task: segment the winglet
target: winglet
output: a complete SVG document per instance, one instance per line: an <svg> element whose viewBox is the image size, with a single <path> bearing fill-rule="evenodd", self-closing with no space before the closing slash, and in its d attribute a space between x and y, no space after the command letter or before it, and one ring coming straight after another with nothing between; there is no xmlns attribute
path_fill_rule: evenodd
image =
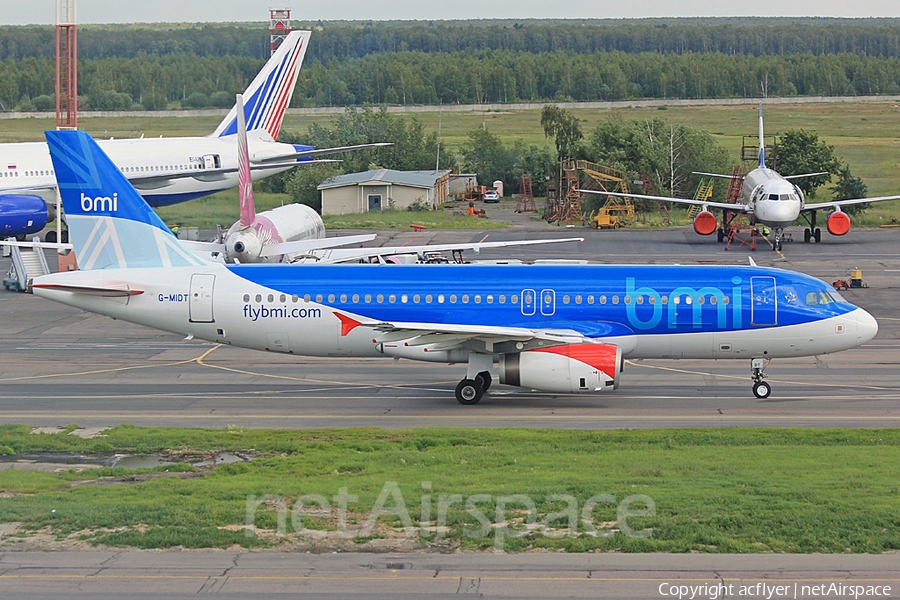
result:
<svg viewBox="0 0 900 600"><path fill-rule="evenodd" d="M763 110L762 103L760 100L759 107L759 168L765 168L765 143L763 121Z"/></svg>
<svg viewBox="0 0 900 600"><path fill-rule="evenodd" d="M756 262L755 262L753 258L748 256L749 263L751 267L756 267L758 266Z"/></svg>
<svg viewBox="0 0 900 600"><path fill-rule="evenodd" d="M237 117L237 131L238 153L240 213L240 223L244 228L252 225L256 216L252 185L246 125L244 111L243 96L237 93L236 97Z"/></svg>

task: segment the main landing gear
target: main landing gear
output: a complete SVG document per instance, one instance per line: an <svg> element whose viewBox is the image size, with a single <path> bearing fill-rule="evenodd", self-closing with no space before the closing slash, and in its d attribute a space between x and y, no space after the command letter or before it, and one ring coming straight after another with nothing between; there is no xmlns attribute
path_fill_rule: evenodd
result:
<svg viewBox="0 0 900 600"><path fill-rule="evenodd" d="M801 215L806 218L809 227L804 229L804 242L808 243L814 240L817 244L821 242L821 230L816 225L816 211L812 211L812 212Z"/></svg>
<svg viewBox="0 0 900 600"><path fill-rule="evenodd" d="M457 385L455 393L458 402L465 405L475 405L482 399L483 395L491 386L492 378L489 370L494 362L491 355L475 353L469 353L467 376Z"/></svg>
<svg viewBox="0 0 900 600"><path fill-rule="evenodd" d="M456 397L459 403L466 405L473 405L478 403L482 398L484 393L490 388L492 381L491 375L487 370L476 375L474 379L464 379L456 386Z"/></svg>
<svg viewBox="0 0 900 600"><path fill-rule="evenodd" d="M751 376L754 382L752 389L755 397L762 399L769 397L771 390L771 385L763 381L766 376L764 371L769 361L769 359L755 358L751 360Z"/></svg>

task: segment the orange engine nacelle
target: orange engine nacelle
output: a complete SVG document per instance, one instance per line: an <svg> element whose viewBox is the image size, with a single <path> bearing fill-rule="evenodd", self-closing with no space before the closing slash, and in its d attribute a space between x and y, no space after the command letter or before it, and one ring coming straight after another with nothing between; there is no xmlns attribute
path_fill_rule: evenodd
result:
<svg viewBox="0 0 900 600"><path fill-rule="evenodd" d="M617 389L622 363L621 349L613 344L573 344L528 350L523 352L502 355L500 362L500 382L508 385L562 393L587 393Z"/></svg>
<svg viewBox="0 0 900 600"><path fill-rule="evenodd" d="M827 229L830 234L837 236L845 235L850 230L851 222L849 215L846 213L838 211L831 214L827 220Z"/></svg>
<svg viewBox="0 0 900 600"><path fill-rule="evenodd" d="M702 235L710 235L717 231L718 225L716 217L710 211L702 211L696 215L693 221L693 227L696 233Z"/></svg>

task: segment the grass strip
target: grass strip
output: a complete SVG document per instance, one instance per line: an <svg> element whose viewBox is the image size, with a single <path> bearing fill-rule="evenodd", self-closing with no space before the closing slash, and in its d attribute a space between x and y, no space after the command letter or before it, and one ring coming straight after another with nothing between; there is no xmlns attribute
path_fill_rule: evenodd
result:
<svg viewBox="0 0 900 600"><path fill-rule="evenodd" d="M28 426L0 426L0 452L131 452L236 450L255 452L255 461L219 466L202 476L135 478L108 468L48 473L11 469L0 471L0 521L20 523L19 537L42 529L62 538L76 534L88 543L141 547L301 547L311 539L344 539L345 546L363 546L377 540L412 539L416 544L471 549L660 552L884 552L900 548L900 430L728 429L605 431L434 428L401 430L352 429L308 431L115 427L103 437L87 441L67 434L31 434ZM249 510L255 528L249 537L245 529ZM191 470L183 464L171 470Z"/></svg>

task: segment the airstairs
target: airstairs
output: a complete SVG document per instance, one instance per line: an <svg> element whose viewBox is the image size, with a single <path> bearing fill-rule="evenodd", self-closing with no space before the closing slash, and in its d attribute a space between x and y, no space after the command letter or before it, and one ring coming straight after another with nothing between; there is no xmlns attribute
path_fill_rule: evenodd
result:
<svg viewBox="0 0 900 600"><path fill-rule="evenodd" d="M12 263L6 279L2 282L7 289L24 292L29 291L29 286L34 278L51 273L42 248L27 248L16 246L10 246L10 255ZM39 238L33 240L38 243Z"/></svg>

